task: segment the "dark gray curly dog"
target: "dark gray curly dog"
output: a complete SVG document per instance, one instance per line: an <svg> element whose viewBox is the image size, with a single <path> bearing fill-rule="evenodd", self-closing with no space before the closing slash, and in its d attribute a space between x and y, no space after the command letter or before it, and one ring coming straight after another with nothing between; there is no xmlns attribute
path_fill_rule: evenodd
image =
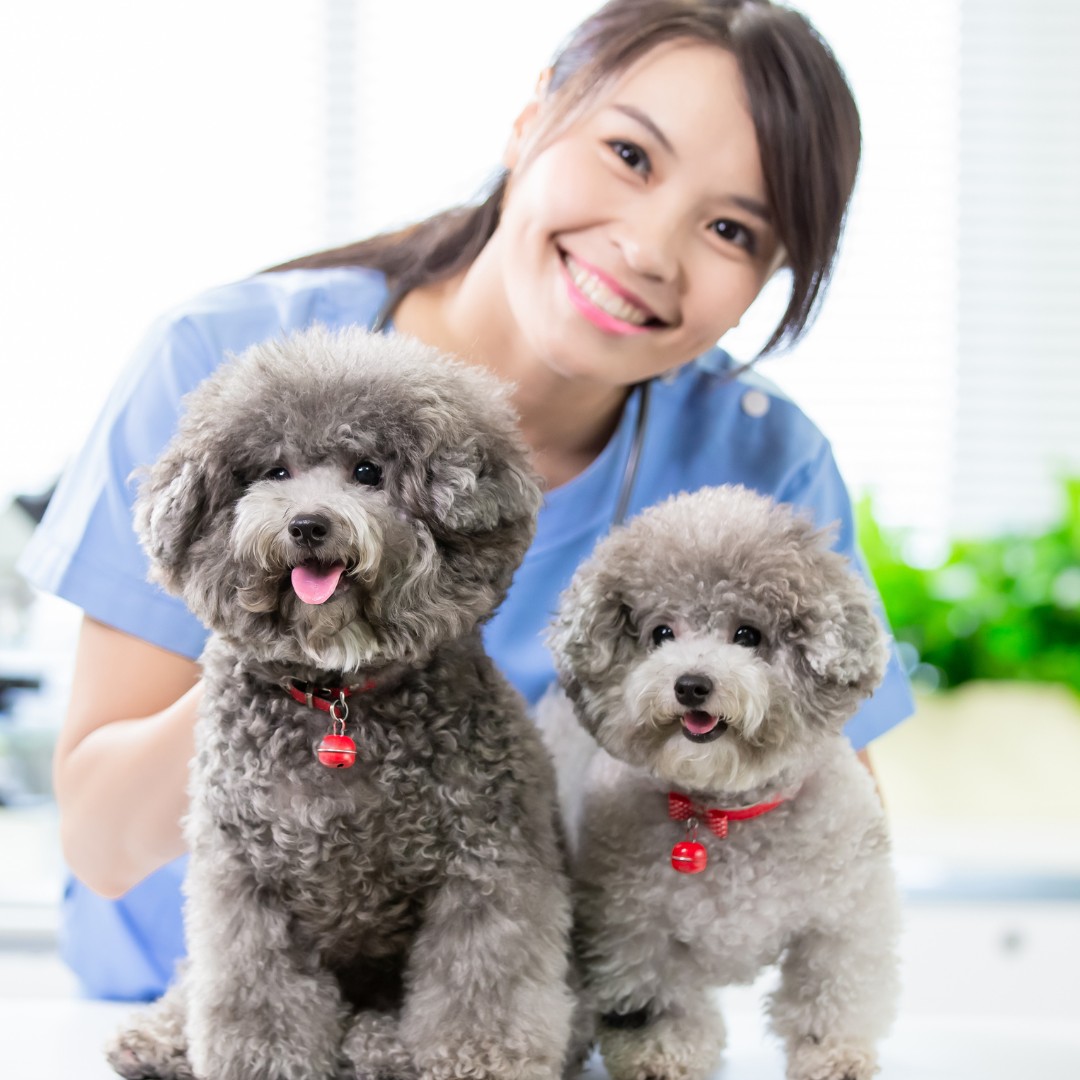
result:
<svg viewBox="0 0 1080 1080"><path fill-rule="evenodd" d="M790 1080L864 1080L876 1071L875 1045L892 1021L896 1006L898 908L884 815L871 778L842 734L843 724L879 683L887 661L886 637L865 584L808 520L760 495L734 486L682 495L647 511L600 543L564 595L553 637L557 668L579 721L598 743L584 776L574 868L580 950L604 1060L612 1080L703 1080L719 1065L725 1030L709 991L718 986L752 982L764 966L779 962L782 978L768 1005L772 1027L786 1042ZM540 712L552 746L566 745L569 711L551 700Z"/></svg>
<svg viewBox="0 0 1080 1080"><path fill-rule="evenodd" d="M191 852L185 916L190 957L175 986L111 1046L110 1062L125 1077L261 1080L514 1078L554 1080L563 1061L573 1001L566 985L569 909L550 761L521 701L484 654L478 626L498 605L532 537L540 496L504 390L493 378L401 338L319 330L257 346L224 366L191 394L176 437L142 483L136 521L157 581L184 600L214 632L202 660L205 686L185 829Z"/></svg>

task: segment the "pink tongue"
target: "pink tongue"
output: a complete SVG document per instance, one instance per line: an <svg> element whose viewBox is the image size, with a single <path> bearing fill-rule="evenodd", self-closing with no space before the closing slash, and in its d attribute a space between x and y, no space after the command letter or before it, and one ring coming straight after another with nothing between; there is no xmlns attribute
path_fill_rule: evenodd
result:
<svg viewBox="0 0 1080 1080"><path fill-rule="evenodd" d="M693 710L684 714L682 720L684 727L694 734L705 734L711 731L717 724L718 718L699 710Z"/></svg>
<svg viewBox="0 0 1080 1080"><path fill-rule="evenodd" d="M338 562L327 566L316 563L301 564L293 568L291 574L291 582L295 592L304 603L316 605L322 604L333 594L345 565Z"/></svg>

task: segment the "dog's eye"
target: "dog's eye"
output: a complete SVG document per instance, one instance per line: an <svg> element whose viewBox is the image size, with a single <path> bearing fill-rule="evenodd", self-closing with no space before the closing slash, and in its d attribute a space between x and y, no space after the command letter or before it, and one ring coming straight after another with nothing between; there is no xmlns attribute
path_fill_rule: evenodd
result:
<svg viewBox="0 0 1080 1080"><path fill-rule="evenodd" d="M651 636L654 646L660 646L666 642L675 640L675 635L673 630L669 626L661 625L654 629Z"/></svg>
<svg viewBox="0 0 1080 1080"><path fill-rule="evenodd" d="M289 479L290 475L287 469L281 466L276 466L267 470L263 475L264 479L277 481Z"/></svg>
<svg viewBox="0 0 1080 1080"><path fill-rule="evenodd" d="M354 471L354 478L358 483L368 486L374 486L378 485L382 477L382 471L380 467L372 462L368 461L362 461Z"/></svg>
<svg viewBox="0 0 1080 1080"><path fill-rule="evenodd" d="M751 648L755 647L761 643L761 633L754 627L744 625L738 627L733 636L733 643L744 647Z"/></svg>

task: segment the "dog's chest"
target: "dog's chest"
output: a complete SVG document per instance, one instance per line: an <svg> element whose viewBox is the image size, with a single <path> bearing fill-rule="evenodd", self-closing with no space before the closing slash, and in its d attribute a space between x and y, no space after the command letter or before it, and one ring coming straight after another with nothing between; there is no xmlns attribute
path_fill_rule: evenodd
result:
<svg viewBox="0 0 1080 1080"><path fill-rule="evenodd" d="M329 947L347 954L389 955L401 950L418 925L421 911L431 889L440 882L441 869L431 850L443 848L434 835L437 825L425 832L422 822L414 824L369 808L358 814L343 812L327 814L317 825L303 814L287 816L274 823L270 831L271 843L256 857L258 878L268 883L319 952Z"/></svg>
<svg viewBox="0 0 1080 1080"><path fill-rule="evenodd" d="M260 882L287 897L291 905L325 910L328 896L344 896L369 910L436 883L454 840L453 794L432 741L417 727L399 729L362 718L351 729L357 744L357 760L350 768L336 769L320 764L315 751L329 720L304 708L273 702L267 716L250 717L247 726L206 726L196 767L196 793L216 834L250 864Z"/></svg>
<svg viewBox="0 0 1080 1080"><path fill-rule="evenodd" d="M712 968L718 960L730 968L726 977L736 982L751 979L762 966L776 961L789 938L806 925L809 904L805 891L792 885L790 869L798 863L799 855L791 850L790 839L764 821L731 823L726 840L701 830L698 839L707 851L707 867L699 874L682 874L671 865L670 851L662 869L670 889L671 907L667 909L673 939L712 957ZM664 844L674 831L676 841L684 838L677 830L667 830Z"/></svg>
<svg viewBox="0 0 1080 1080"><path fill-rule="evenodd" d="M631 804L604 807L593 803L578 855L577 878L582 888L582 914L590 935L601 944L601 951L620 953L626 940L637 933L650 941L675 943L679 955L706 968L710 981L743 982L752 980L762 967L777 960L791 936L806 926L812 904L805 885L793 882L793 868L801 866L809 853L779 812L751 820L729 822L727 838L721 839L703 826L697 829L696 841L704 847L708 861L700 873L681 873L672 866L673 847L690 838L685 824L668 818L665 795L640 796ZM634 905L612 902L633 895Z"/></svg>

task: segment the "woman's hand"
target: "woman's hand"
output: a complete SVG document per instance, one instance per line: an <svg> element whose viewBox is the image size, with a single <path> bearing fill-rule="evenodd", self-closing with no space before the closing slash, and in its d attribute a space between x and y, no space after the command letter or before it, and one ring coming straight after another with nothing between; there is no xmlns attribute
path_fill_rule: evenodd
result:
<svg viewBox="0 0 1080 1080"><path fill-rule="evenodd" d="M196 663L84 616L76 657L70 706L54 752L53 781L61 816L61 844L69 867L88 887L106 897L117 897L185 850L179 821L187 807L188 765L194 753L194 723L202 688Z"/></svg>

